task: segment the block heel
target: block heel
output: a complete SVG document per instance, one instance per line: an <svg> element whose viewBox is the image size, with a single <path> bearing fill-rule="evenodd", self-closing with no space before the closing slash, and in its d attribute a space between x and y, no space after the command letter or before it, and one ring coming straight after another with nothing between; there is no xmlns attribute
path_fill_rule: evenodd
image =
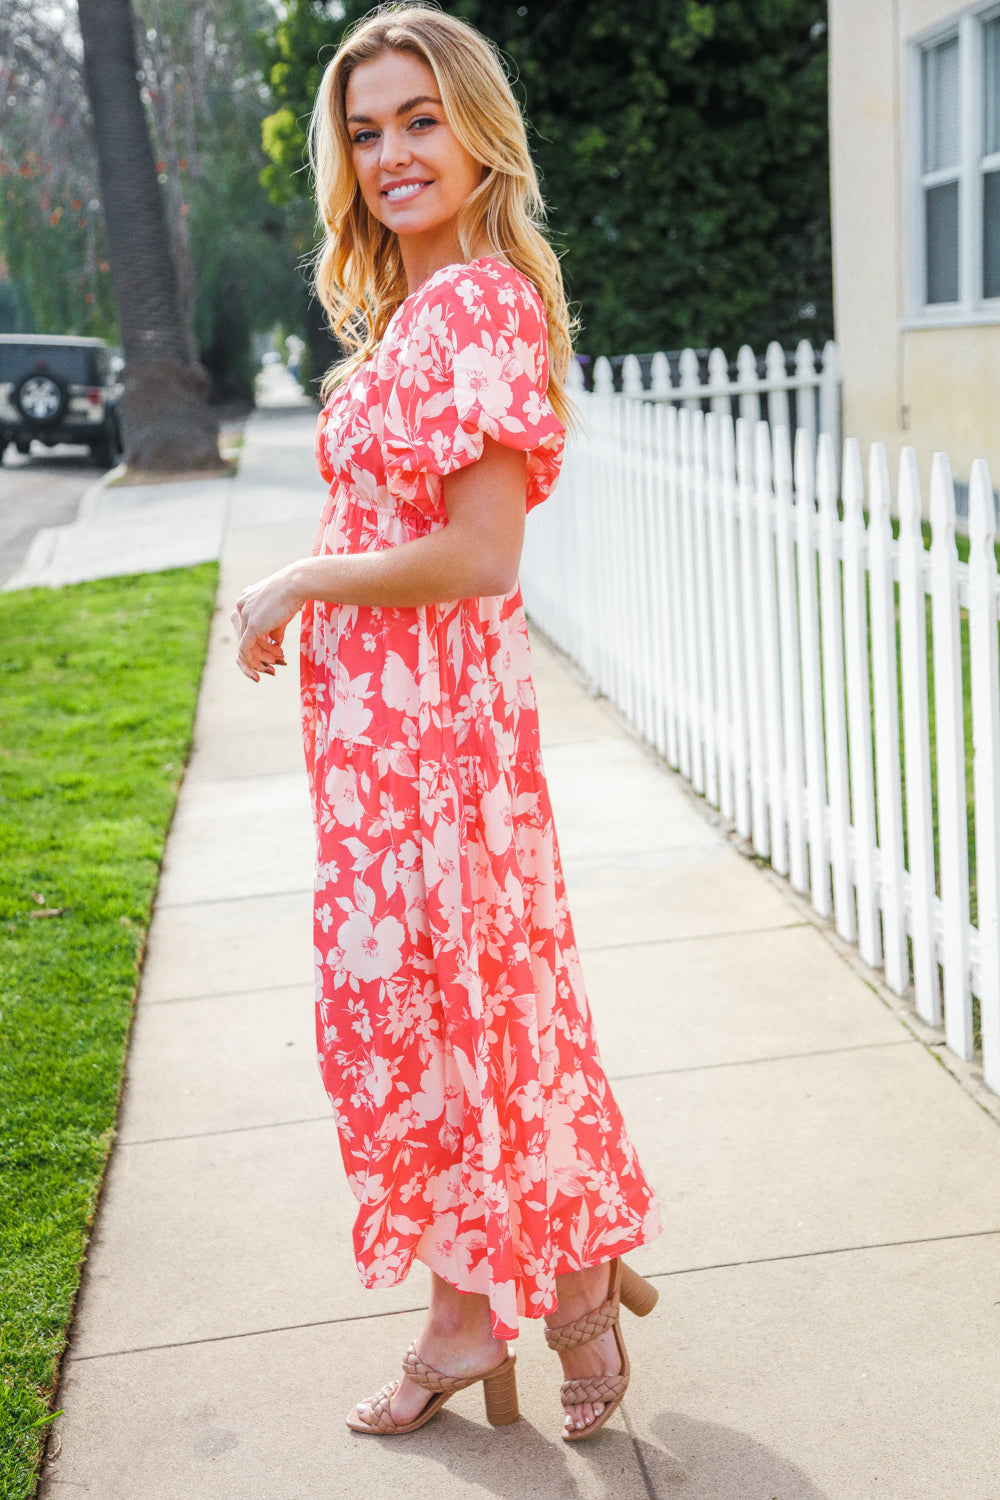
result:
<svg viewBox="0 0 1000 1500"><path fill-rule="evenodd" d="M645 1317L654 1309L659 1297L659 1292L654 1286L632 1270L622 1261L621 1266L620 1301L637 1317Z"/></svg>
<svg viewBox="0 0 1000 1500"><path fill-rule="evenodd" d="M484 1397L487 1421L494 1426L510 1425L518 1420L519 1414L514 1360L513 1356L497 1373L484 1380Z"/></svg>

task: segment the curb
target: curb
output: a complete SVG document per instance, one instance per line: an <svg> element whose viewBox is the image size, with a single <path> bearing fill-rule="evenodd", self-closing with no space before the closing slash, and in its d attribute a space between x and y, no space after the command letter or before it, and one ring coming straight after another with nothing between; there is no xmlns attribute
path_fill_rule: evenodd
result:
<svg viewBox="0 0 1000 1500"><path fill-rule="evenodd" d="M125 474L127 470L127 464L121 462L88 487L81 498L76 518L72 525L81 520L88 520L92 518L92 513L96 509L98 497L114 482Z"/></svg>

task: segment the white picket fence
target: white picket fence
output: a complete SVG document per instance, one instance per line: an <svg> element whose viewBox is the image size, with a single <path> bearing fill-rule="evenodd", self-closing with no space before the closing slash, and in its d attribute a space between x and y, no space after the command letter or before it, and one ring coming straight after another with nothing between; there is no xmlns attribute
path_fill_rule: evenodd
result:
<svg viewBox="0 0 1000 1500"><path fill-rule="evenodd" d="M993 491L986 462L974 464L969 497L971 556L962 564L956 548L954 487L946 454L935 456L930 495L932 546L924 549L920 484L913 449L903 450L894 508L885 449L872 444L866 496L860 449L853 439L844 444L842 486L831 436L797 432L793 459L787 428L620 395L577 393L585 429L571 444L557 492L529 521L520 577L529 614L659 750L815 906L901 996L912 986L917 1011L962 1059L974 1056L974 995L979 1003L984 1077L1000 1093L1000 675ZM966 784L966 697L962 665L963 630L969 640L978 924L971 924ZM936 812L932 794L932 733L936 754ZM899 538L894 540L889 511L899 514ZM934 690L928 697L928 639Z"/></svg>
<svg viewBox="0 0 1000 1500"><path fill-rule="evenodd" d="M703 361L695 350L688 347L673 356L659 351L646 361L631 353L620 362L621 395L660 401L756 421L763 417L773 426L807 430L814 442L821 431L832 436L835 453L840 450L840 365L837 345L829 340L818 353L809 340L802 339L790 357L778 341L769 342L763 361L763 373L758 373L758 357L748 344L739 349L733 375L725 351L714 347ZM609 396L616 392L614 365L602 356L593 365L593 393ZM573 396L583 391L584 381L578 366L571 367Z"/></svg>

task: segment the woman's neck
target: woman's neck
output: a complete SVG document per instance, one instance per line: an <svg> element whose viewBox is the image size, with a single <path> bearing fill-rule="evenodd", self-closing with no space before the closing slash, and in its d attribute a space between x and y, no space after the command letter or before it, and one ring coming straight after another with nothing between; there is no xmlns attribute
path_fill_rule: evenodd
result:
<svg viewBox="0 0 1000 1500"><path fill-rule="evenodd" d="M416 242L412 238L400 239L400 251L407 284L407 292L411 295L430 277L447 266L470 262L490 253L487 246L477 247L471 257L466 257L457 238L450 236L435 243Z"/></svg>

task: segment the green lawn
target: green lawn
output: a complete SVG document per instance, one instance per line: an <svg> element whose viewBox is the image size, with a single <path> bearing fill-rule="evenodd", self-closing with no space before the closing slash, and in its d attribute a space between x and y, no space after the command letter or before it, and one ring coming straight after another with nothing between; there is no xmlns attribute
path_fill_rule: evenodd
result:
<svg viewBox="0 0 1000 1500"><path fill-rule="evenodd" d="M16 1500L32 1495L59 1361L79 1279L79 1267L112 1137L132 1006L163 849L190 743L194 711L217 583L217 566L0 595L4 647L0 660L0 1361L0 1496Z"/></svg>

